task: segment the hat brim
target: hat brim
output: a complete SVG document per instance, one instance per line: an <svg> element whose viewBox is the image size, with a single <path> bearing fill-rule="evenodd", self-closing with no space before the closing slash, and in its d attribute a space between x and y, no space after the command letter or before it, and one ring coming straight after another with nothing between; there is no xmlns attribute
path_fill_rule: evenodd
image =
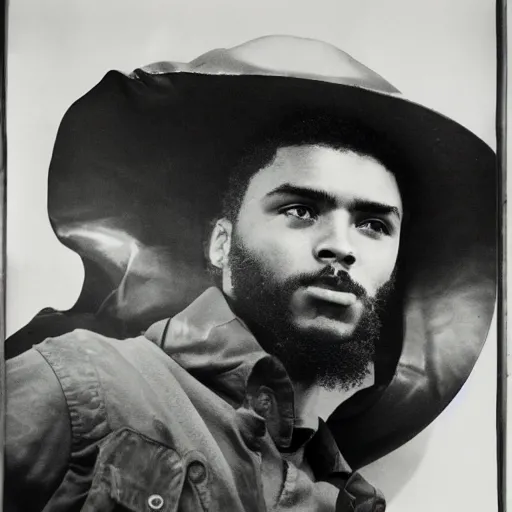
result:
<svg viewBox="0 0 512 512"><path fill-rule="evenodd" d="M496 267L496 175L494 152L470 131L446 117L400 97L349 86L299 78L250 75L214 75L181 72L156 74L138 73L136 78L110 71L98 85L70 108L61 124L52 159L49 178L49 215L58 238L83 257L86 269L84 289L73 311L102 312L137 333L154 321L177 313L211 283L204 266L202 249L208 222L217 212L230 169L240 147L270 121L299 110L323 109L357 121L385 134L410 162L413 214L408 235L401 250L403 295L403 338L383 341L379 351L388 353L387 364L374 387L349 399L328 420L348 461L357 468L402 445L429 424L453 398L471 372L486 339L495 305Z"/></svg>

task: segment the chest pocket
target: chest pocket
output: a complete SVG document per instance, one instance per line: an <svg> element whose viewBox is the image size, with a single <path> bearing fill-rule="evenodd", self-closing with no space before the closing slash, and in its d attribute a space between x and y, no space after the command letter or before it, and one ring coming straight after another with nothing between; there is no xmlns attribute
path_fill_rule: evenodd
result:
<svg viewBox="0 0 512 512"><path fill-rule="evenodd" d="M82 512L119 512L123 511L138 512L196 512L209 510L208 472L205 458L199 452L190 452L182 456L171 448L146 437L130 429L125 428L111 434L102 445L96 462L92 484L86 500L82 508Z"/></svg>

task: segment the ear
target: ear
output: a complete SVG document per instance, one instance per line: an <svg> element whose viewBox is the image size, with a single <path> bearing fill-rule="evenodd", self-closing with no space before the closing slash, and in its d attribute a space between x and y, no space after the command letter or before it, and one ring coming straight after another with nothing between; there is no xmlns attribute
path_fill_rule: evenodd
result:
<svg viewBox="0 0 512 512"><path fill-rule="evenodd" d="M222 270L227 267L230 249L232 229L232 225L231 222L224 218L217 221L211 235L209 249L209 259L212 265Z"/></svg>

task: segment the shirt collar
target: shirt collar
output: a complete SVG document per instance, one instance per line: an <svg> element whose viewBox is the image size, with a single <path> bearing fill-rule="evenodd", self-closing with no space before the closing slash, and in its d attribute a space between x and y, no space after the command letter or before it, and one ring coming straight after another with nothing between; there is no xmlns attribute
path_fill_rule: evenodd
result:
<svg viewBox="0 0 512 512"><path fill-rule="evenodd" d="M352 471L350 467L341 454L334 438L329 428L325 422L319 419L318 429L306 445L305 450L305 457L308 461L313 472L317 480L329 480L334 475L338 475L344 479L350 475Z"/></svg>

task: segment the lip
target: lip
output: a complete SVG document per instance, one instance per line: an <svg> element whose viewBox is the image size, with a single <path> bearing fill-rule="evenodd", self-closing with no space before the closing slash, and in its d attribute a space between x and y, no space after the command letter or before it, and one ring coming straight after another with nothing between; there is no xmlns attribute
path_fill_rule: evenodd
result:
<svg viewBox="0 0 512 512"><path fill-rule="evenodd" d="M330 288L321 286L308 286L306 289L307 294L312 298L335 304L346 307L352 306L356 303L357 299L356 295L352 293L348 292L344 292Z"/></svg>

